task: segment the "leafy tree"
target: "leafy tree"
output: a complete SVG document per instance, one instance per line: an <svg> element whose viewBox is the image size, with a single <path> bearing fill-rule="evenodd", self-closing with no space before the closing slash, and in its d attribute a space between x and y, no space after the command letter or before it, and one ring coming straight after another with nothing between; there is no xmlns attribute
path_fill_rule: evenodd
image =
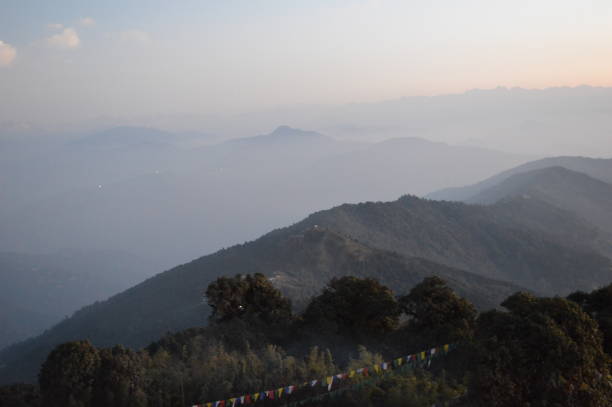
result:
<svg viewBox="0 0 612 407"><path fill-rule="evenodd" d="M560 298L537 298L525 293L519 293L510 297L502 304L510 312L490 311L481 315L478 320L475 345L475 359L476 367L471 385L470 394L480 406L515 406L519 405L540 406L608 406L612 397L612 384L608 368L610 358L603 352L601 336L596 323L573 302Z"/></svg>
<svg viewBox="0 0 612 407"><path fill-rule="evenodd" d="M41 368L39 375L39 383L44 405L49 406L85 407L91 405L94 382L100 362L99 351L88 341L75 341L58 345L48 356Z"/></svg>
<svg viewBox="0 0 612 407"><path fill-rule="evenodd" d="M237 275L232 278L220 277L209 285L206 291L207 303L214 309L211 318L211 322L223 322L238 318L252 320L257 320L267 323L284 323L292 318L291 302L281 294L263 274L257 273L253 275Z"/></svg>
<svg viewBox="0 0 612 407"><path fill-rule="evenodd" d="M35 407L41 404L39 388L37 386L29 384L12 384L14 385L0 386L0 406L5 407Z"/></svg>
<svg viewBox="0 0 612 407"><path fill-rule="evenodd" d="M455 342L468 339L472 336L477 313L476 309L470 302L456 294L441 278L435 276L426 278L412 289L409 294L399 298L399 303L402 311L410 317L407 328L410 335L421 337L420 346Z"/></svg>
<svg viewBox="0 0 612 407"><path fill-rule="evenodd" d="M612 355L612 284L594 291L589 294L579 291L568 296L568 299L577 303L593 318L598 322L600 330L602 331L604 339L604 350L610 355Z"/></svg>
<svg viewBox="0 0 612 407"><path fill-rule="evenodd" d="M367 338L379 338L396 329L399 323L400 310L396 299L391 289L370 278L359 278L351 276L332 279L322 293L311 301L303 315L304 322L309 326L326 326L330 331L359 340Z"/></svg>
<svg viewBox="0 0 612 407"><path fill-rule="evenodd" d="M144 372L141 359L137 353L120 345L107 349L103 349L99 352L100 356L100 362L94 382L94 386L92 406L98 406L103 407L107 406L130 407L142 406L146 405L146 396L144 392Z"/></svg>

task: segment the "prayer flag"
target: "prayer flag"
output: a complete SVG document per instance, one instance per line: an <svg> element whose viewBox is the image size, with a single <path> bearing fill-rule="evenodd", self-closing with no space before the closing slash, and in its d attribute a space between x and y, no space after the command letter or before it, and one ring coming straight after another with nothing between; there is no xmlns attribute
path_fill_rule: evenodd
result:
<svg viewBox="0 0 612 407"><path fill-rule="evenodd" d="M348 377L351 378L353 378L354 377L356 372L354 371L356 370L352 370L350 371L349 372Z"/></svg>
<svg viewBox="0 0 612 407"><path fill-rule="evenodd" d="M328 391L330 391L332 387L333 381L333 376L330 376L326 378L327 388L328 386Z"/></svg>
<svg viewBox="0 0 612 407"><path fill-rule="evenodd" d="M310 386L313 387L317 384L318 380L313 380L310 382Z"/></svg>

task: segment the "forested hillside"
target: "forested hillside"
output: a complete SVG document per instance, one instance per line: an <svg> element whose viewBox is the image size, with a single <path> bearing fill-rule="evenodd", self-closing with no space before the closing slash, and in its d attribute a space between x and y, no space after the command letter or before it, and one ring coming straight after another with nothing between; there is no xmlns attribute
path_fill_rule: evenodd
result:
<svg viewBox="0 0 612 407"><path fill-rule="evenodd" d="M541 211L530 210L523 212L516 206L489 207L452 202L431 201L408 196L392 202L371 202L354 205L344 205L325 211L317 212L294 226L294 230L299 230L311 225L318 225L332 229L373 247L394 251L403 255L420 257L492 278L509 281L543 293L554 294L568 293L575 289L592 289L609 282L612 277L612 262L597 251L602 243L590 225L584 223L571 214L551 207L550 215L546 218L540 217ZM576 240L570 236L588 235L592 245L586 239L581 247L572 247L568 244ZM556 220L547 225L542 223L547 220Z"/></svg>
<svg viewBox="0 0 612 407"><path fill-rule="evenodd" d="M8 348L0 353L0 377L3 381L32 380L40 363L53 346L68 340L87 337L97 346L124 345L138 348L165 333L205 324L206 307L201 302L203 289L217 276L241 273L261 273L269 277L300 306L330 278L335 276L352 275L375 277L399 290L408 290L426 275L439 275L448 280L450 285L482 309L490 309L519 287L547 294L566 294L576 289L591 290L612 281L612 262L597 252L601 241L588 225L563 211L529 207L524 211L517 205L484 206L432 201L406 196L396 201L344 205L317 213L290 227L276 230L254 241L217 252L160 274L108 300L84 308L40 336ZM579 237L583 244L571 247Z"/></svg>
<svg viewBox="0 0 612 407"><path fill-rule="evenodd" d="M396 288L399 293L407 291L425 276L440 275L448 279L449 284L484 309L495 307L504 297L521 288L515 285L490 279L418 258L406 258L401 255L371 248L330 231L319 228L309 228L296 235L293 229L278 230L250 243L234 247L174 268L105 301L84 308L38 337L5 349L0 355L3 365L0 371L2 381L33 380L39 365L50 350L59 343L78 338L88 338L98 346L124 345L138 348L154 340L164 333L206 324L207 308L202 302L203 292L210 281L221 275L260 272L270 277L276 286L292 297L298 308L332 277L351 275L374 277Z"/></svg>

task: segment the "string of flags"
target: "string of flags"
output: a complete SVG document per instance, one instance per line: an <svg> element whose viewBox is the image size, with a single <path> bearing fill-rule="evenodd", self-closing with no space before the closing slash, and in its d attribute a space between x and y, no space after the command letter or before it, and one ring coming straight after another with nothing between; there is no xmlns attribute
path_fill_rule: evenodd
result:
<svg viewBox="0 0 612 407"><path fill-rule="evenodd" d="M305 382L299 385L292 385L243 395L222 400L213 401L201 404L195 404L191 407L233 407L252 404L265 400L279 400L292 394L299 389L307 388L326 387L329 392L336 394L341 391L346 391L348 388L339 389L332 392L332 388L344 380L383 374L390 370L402 368L429 367L433 359L443 354L444 355L454 348L454 344L447 344L440 347L436 347L403 357L396 358L388 362L384 362L363 368L351 370L322 378ZM289 404L290 407L304 404L307 401L315 401L329 394L324 394L307 400L303 400ZM363 385L371 380L363 381L355 385Z"/></svg>

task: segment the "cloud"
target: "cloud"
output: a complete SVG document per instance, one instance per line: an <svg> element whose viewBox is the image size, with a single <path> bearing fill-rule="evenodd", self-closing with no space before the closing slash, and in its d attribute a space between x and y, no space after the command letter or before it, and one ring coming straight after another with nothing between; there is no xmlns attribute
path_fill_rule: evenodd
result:
<svg viewBox="0 0 612 407"><path fill-rule="evenodd" d="M82 27L87 27L95 25L95 23L96 23L94 19L90 17L86 17L82 18L78 21L79 25L84 26Z"/></svg>
<svg viewBox="0 0 612 407"><path fill-rule="evenodd" d="M46 40L49 45L53 47L65 49L70 49L77 48L80 44L80 40L76 31L72 28L64 28L62 32L47 38Z"/></svg>
<svg viewBox="0 0 612 407"><path fill-rule="evenodd" d="M48 28L52 30L62 30L64 28L63 24L57 23L51 23L47 25Z"/></svg>
<svg viewBox="0 0 612 407"><path fill-rule="evenodd" d="M8 66L15 60L17 54L16 49L12 46L0 40L0 67Z"/></svg>

